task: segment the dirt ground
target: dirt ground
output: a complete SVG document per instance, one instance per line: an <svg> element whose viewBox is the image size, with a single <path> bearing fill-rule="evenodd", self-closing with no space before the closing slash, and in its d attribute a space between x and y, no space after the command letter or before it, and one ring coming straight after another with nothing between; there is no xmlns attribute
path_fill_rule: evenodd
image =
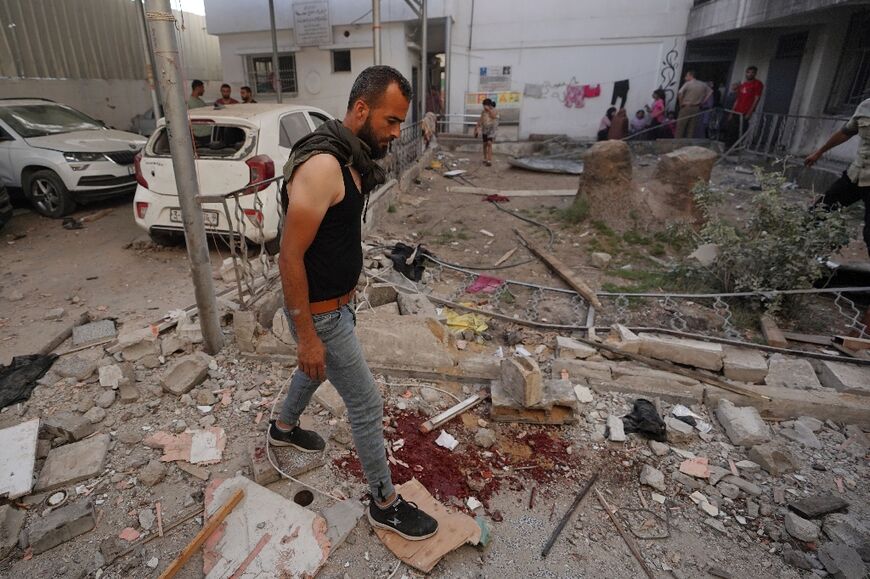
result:
<svg viewBox="0 0 870 579"><path fill-rule="evenodd" d="M623 524L643 534L669 534L664 539L635 539L656 576L813 577L782 562L784 548L814 553L814 545L799 544L782 530L786 508L772 499L777 487L796 497L836 490L835 478L845 481L844 495L859 519L867 517L870 494L867 462L840 449L843 425L826 426L819 435L824 447L814 451L787 443L805 462L800 476L776 478L759 471L750 478L763 489L762 497L717 498L725 515L725 532L709 527L684 488L669 478L683 458L676 450L661 458L653 455L646 440L632 435L625 444L603 441L603 422L610 413L621 417L631 410L632 399L617 395L599 395L582 410L576 426L544 427L488 423L497 433L496 458L509 468L485 477L490 496L476 513L491 527L492 543L486 547L464 546L447 555L429 576L435 578L547 577L640 577L643 573L592 493L587 496L546 559L540 559L540 550L582 484L596 471L601 475L597 487L612 505L620 507ZM231 345L219 354L206 382L186 400L164 395L156 387L164 368L136 367L136 380L143 388L143 399L128 406L115 401L96 428L113 436L106 472L86 486L100 513L96 529L30 560L20 549L0 564L0 576L136 578L156 577L196 533L202 520L194 520L109 565L105 554L128 545L116 538L124 527L139 528L138 513L161 501L165 522L201 503L205 483L170 464L163 481L149 487L136 479L137 472L160 453L141 445L143 435L176 427L177 420L192 428L210 425L222 426L230 437L221 462L208 468L211 480L248 472L248 447L263 435L271 405L280 398L291 369L284 364L247 359ZM0 361L7 364L13 355L32 353L52 334L87 309L139 328L193 302L184 248L155 248L141 241L143 234L134 224L128 200L84 209L79 216L104 208L114 211L78 231L63 230L59 222L21 213L1 232L4 273L0 294ZM466 185L425 169L418 184L401 197L377 231L378 238L423 243L442 259L467 265L489 266L516 246L513 227L542 244L548 240L540 228L503 214L477 195L448 193L447 186ZM614 240L591 224L567 225L558 217L573 201L571 197L513 199L503 207L549 225L557 234L552 250L594 287L645 282L647 277L613 272L663 269L662 262L675 257L672 247ZM331 556L319 576L327 578L422 577L387 551L364 520ZM323 465L300 477L307 485L360 498L366 488L353 469L354 453L340 440L347 423L313 402L304 421L330 441ZM465 176L477 186L501 189L575 189L577 177L532 173L508 168L505 158L497 156L493 167L482 166L478 155L453 154L444 161L470 171ZM30 401L0 412L0 426L66 409L84 410L103 389L94 378L37 387ZM413 381L380 375L388 415L397 426L386 438L395 444L410 412L418 422L455 402L446 395L427 393ZM709 438L674 446L723 465L746 458L745 450L731 445L718 424ZM457 452L490 460L473 442L478 420L488 420L486 404L476 407L470 420L456 420L446 428L461 441ZM643 463L651 463L669 475L664 505L653 502L650 489L636 484ZM557 323L582 323L586 316L567 300L539 304L537 312ZM504 271L505 277L559 287L559 283L538 261ZM456 460L434 445L431 434L425 454L406 446L398 459L434 468L434 459ZM233 402L203 415L196 403L210 401L211 390L233 388ZM429 268L436 289L449 295L463 277ZM611 248L615 264L605 271L589 265L590 253ZM278 450L277 459L286 470L304 461L290 450ZM202 577L202 558L197 555L179 577ZM523 333L527 349L549 344L553 337ZM300 488L281 481L268 488L291 499ZM459 495L435 491L441 501L467 511ZM42 513L44 496L29 497L31 521ZM530 296L519 294L506 311L523 312ZM61 321L45 321L45 311L60 306L67 312ZM437 384L461 397L469 392L456 384ZM331 502L318 495L310 508L319 511ZM762 506L762 516L748 517L750 502ZM212 259L216 269L224 256L214 248ZM711 317L704 307L693 314L702 321ZM666 317L667 310L652 306L649 314ZM707 421L716 422L704 408L695 408ZM250 411L240 409L242 399L254 403ZM519 249L508 263L528 257ZM408 472L398 471L397 481L408 479ZM216 280L219 291L230 286ZM145 564L157 557L155 569ZM23 299L8 300L17 291Z"/></svg>

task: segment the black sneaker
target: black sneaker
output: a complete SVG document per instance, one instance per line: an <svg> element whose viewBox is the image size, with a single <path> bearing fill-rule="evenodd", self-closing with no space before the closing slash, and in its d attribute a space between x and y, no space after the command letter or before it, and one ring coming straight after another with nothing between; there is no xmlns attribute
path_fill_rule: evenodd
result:
<svg viewBox="0 0 870 579"><path fill-rule="evenodd" d="M374 526L394 532L408 540L415 541L426 539L434 535L438 528L438 522L433 518L418 508L416 504L404 500L400 494L390 507L380 509L373 498L370 502L368 517L370 523Z"/></svg>
<svg viewBox="0 0 870 579"><path fill-rule="evenodd" d="M323 451L325 447L325 441L316 432L302 429L298 425L289 431L285 431L278 428L275 420L271 420L269 428L268 435L269 442L272 446L285 447L289 446L306 453L311 453Z"/></svg>

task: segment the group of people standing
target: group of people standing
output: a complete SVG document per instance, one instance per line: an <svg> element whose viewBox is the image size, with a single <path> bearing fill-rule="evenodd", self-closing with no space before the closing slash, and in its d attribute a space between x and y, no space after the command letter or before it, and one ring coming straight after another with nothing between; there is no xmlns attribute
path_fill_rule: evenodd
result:
<svg viewBox="0 0 870 579"><path fill-rule="evenodd" d="M229 84L225 83L220 86L221 97L214 102L215 107L243 103L247 104L257 102L253 97L252 89L248 86L244 86L240 88L240 93L241 101L234 99L231 95L232 89ZM199 108L209 106L202 98L205 91L203 81L199 80L193 80L191 84L191 95L187 101L188 109Z"/></svg>

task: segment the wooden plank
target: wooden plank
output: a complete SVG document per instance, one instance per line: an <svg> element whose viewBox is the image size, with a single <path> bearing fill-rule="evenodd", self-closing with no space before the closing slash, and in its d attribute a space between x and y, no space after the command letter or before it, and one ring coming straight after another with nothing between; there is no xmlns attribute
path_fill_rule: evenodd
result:
<svg viewBox="0 0 870 579"><path fill-rule="evenodd" d="M845 336L835 336L833 339L834 342L843 346L851 350L870 350L870 340Z"/></svg>
<svg viewBox="0 0 870 579"><path fill-rule="evenodd" d="M495 194L510 197L574 197L578 192L574 189L556 189L534 190L501 190L489 188L462 186L452 186L447 188L449 193L475 194L481 196L486 196Z"/></svg>
<svg viewBox="0 0 870 579"><path fill-rule="evenodd" d="M832 342L832 337L828 336L782 331L782 334L785 339L789 341L825 346L830 346Z"/></svg>
<svg viewBox="0 0 870 579"><path fill-rule="evenodd" d="M164 571L160 576L160 579L169 579L175 576L191 557L202 545L207 539L220 525L233 510L243 498L245 494L243 489L238 489L225 504L220 507L207 521L201 530L179 555Z"/></svg>
<svg viewBox="0 0 870 579"><path fill-rule="evenodd" d="M457 404L422 424L419 429L423 434L428 433L462 413L472 408L483 400L485 397L478 393Z"/></svg>
<svg viewBox="0 0 870 579"><path fill-rule="evenodd" d="M514 247L503 255L494 265L495 267L499 266L506 261L516 252L517 248L515 247Z"/></svg>
<svg viewBox="0 0 870 579"><path fill-rule="evenodd" d="M760 323L762 332L766 342L771 346L784 348L788 346L788 343L782 332L774 320L766 314L761 316Z"/></svg>
<svg viewBox="0 0 870 579"><path fill-rule="evenodd" d="M524 245L535 255L540 259L558 276L595 308L602 309L603 306L595 293L588 285L577 277L576 274L555 256L525 239L519 231L514 228L514 231Z"/></svg>

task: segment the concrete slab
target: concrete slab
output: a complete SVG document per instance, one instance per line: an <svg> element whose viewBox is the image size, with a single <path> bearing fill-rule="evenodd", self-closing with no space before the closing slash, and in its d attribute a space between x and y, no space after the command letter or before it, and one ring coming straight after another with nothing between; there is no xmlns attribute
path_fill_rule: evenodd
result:
<svg viewBox="0 0 870 579"><path fill-rule="evenodd" d="M436 320L419 316L406 316L387 314L385 315L358 317L357 334L362 346L365 357L370 366L397 368L424 369L430 371L442 371L452 369L455 365L455 361L447 350L443 326Z"/></svg>
<svg viewBox="0 0 870 579"><path fill-rule="evenodd" d="M716 371L722 370L724 353L721 345L688 339L679 339L668 336L663 336L651 334L641 334L640 353L653 358L670 361L676 363Z"/></svg>
<svg viewBox="0 0 870 579"><path fill-rule="evenodd" d="M33 485L33 472L36 459L39 429L40 423L39 419L34 419L0 430L0 497L12 499L28 495Z"/></svg>
<svg viewBox="0 0 870 579"><path fill-rule="evenodd" d="M89 421L82 416L71 412L63 411L43 418L42 427L46 432L55 437L60 437L65 439L69 442L78 441L92 434L97 429Z"/></svg>
<svg viewBox="0 0 870 579"><path fill-rule="evenodd" d="M203 546L203 571L207 579L225 578L234 574L239 577L315 577L331 552L327 521L321 516L243 477L237 477L225 480L216 480L206 488L205 512L209 517L228 500L237 489L244 489L245 496Z"/></svg>
<svg viewBox="0 0 870 579"><path fill-rule="evenodd" d="M26 510L13 508L11 505L4 505L0 507L0 557L5 558L16 548L21 530L27 515Z"/></svg>
<svg viewBox="0 0 870 579"><path fill-rule="evenodd" d="M852 364L829 361L823 361L818 365L819 371L818 376L822 384L826 387L835 389L839 391L861 395L870 396L870 367L863 366L859 366Z"/></svg>
<svg viewBox="0 0 870 579"><path fill-rule="evenodd" d="M73 378L79 381L83 381L90 377L97 369L97 361L80 355L73 355L63 357L57 360L51 368L53 372L65 378Z"/></svg>
<svg viewBox="0 0 870 579"><path fill-rule="evenodd" d="M343 400L340 395L330 381L326 380L315 390L314 397L315 401L325 408L335 417L340 418L346 414L347 410Z"/></svg>
<svg viewBox="0 0 870 579"><path fill-rule="evenodd" d="M365 512L365 507L360 501L353 499L349 499L332 504L320 513L326 519L328 527L327 534L333 552L344 542L347 537L355 528Z"/></svg>
<svg viewBox="0 0 870 579"><path fill-rule="evenodd" d="M72 343L73 347L80 347L108 340L113 339L117 336L117 330L114 321L106 319L93 322L79 326L73 327Z"/></svg>
<svg viewBox="0 0 870 579"><path fill-rule="evenodd" d="M179 396L185 394L204 381L207 375L209 363L212 358L202 351L197 353L179 358L165 372L160 381L163 388L166 392Z"/></svg>
<svg viewBox="0 0 870 579"><path fill-rule="evenodd" d="M95 477L103 471L110 442L109 434L100 434L89 439L59 447L51 450L42 468L35 488L35 492L43 492L53 490Z"/></svg>
<svg viewBox="0 0 870 579"><path fill-rule="evenodd" d="M614 364L607 362L594 361L570 359L559 358L552 361L552 376L560 376L563 370L568 372L570 379L574 380L583 379L590 379L609 382L613 378L612 371Z"/></svg>
<svg viewBox="0 0 870 579"><path fill-rule="evenodd" d="M561 336L556 336L556 354L558 358L569 359L586 359L593 355L597 354L597 350L583 343L569 337Z"/></svg>
<svg viewBox="0 0 870 579"><path fill-rule="evenodd" d="M814 390L822 387L810 362L805 359L788 358L780 354L774 354L769 361L769 371L764 381L766 385L799 389Z"/></svg>
<svg viewBox="0 0 870 579"><path fill-rule="evenodd" d="M553 380L547 381L542 402L535 407L527 408L516 402L504 388L499 381L492 381L491 387L492 406L490 412L491 419L500 422L516 422L536 424L564 424L577 422L575 411L577 400L571 381Z"/></svg>
<svg viewBox="0 0 870 579"><path fill-rule="evenodd" d="M725 377L737 381L749 383L762 383L767 375L768 371L767 361L763 354L756 350L741 348L737 348L727 345L723 347L724 356L723 369Z"/></svg>
<svg viewBox="0 0 870 579"><path fill-rule="evenodd" d="M96 523L93 504L88 500L59 508L43 518L36 519L30 526L28 530L29 542L35 556L93 529Z"/></svg>

